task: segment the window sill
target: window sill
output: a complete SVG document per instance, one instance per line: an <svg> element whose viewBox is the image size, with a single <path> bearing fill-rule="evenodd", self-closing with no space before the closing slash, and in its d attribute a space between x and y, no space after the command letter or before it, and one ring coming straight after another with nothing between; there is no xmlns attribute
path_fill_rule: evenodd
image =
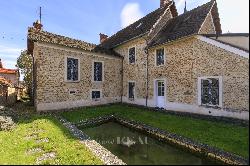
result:
<svg viewBox="0 0 250 166"><path fill-rule="evenodd" d="M75 81L68 81L68 80L64 82L69 83L79 83L80 81L81 80Z"/></svg>
<svg viewBox="0 0 250 166"><path fill-rule="evenodd" d="M135 101L135 99L133 98L128 98L129 101Z"/></svg>
<svg viewBox="0 0 250 166"><path fill-rule="evenodd" d="M101 101L101 99L99 98L97 99L92 99L92 101L97 102Z"/></svg>
<svg viewBox="0 0 250 166"><path fill-rule="evenodd" d="M222 107L221 106L213 105L206 105L202 104L204 105L200 105L201 107L208 108L218 109L222 109Z"/></svg>

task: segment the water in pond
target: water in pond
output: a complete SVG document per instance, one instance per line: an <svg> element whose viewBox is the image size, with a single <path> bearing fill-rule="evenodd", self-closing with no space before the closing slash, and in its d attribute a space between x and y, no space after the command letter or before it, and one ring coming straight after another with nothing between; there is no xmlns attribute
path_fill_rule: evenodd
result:
<svg viewBox="0 0 250 166"><path fill-rule="evenodd" d="M208 165L212 165L216 163L198 157L190 153L184 151L180 149L159 141L146 135L126 127L114 122L110 122L96 127L80 129L103 146L121 159L126 163L130 165Z"/></svg>

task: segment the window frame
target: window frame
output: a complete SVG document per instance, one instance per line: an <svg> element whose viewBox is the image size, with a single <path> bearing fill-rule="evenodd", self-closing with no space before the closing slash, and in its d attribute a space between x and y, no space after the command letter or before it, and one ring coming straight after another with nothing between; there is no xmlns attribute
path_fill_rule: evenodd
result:
<svg viewBox="0 0 250 166"><path fill-rule="evenodd" d="M65 69L64 74L65 72L64 77L64 81L68 83L76 83L80 82L81 78L80 80L80 71L81 73L80 68L80 63L81 65L80 60L80 58L72 56L65 56L65 61L64 59L65 62L64 71ZM78 61L78 80L72 81L74 80L68 80L68 58L75 59L79 60Z"/></svg>
<svg viewBox="0 0 250 166"><path fill-rule="evenodd" d="M104 69L105 69L104 66L104 61L100 61L94 60L92 62L92 82L96 83L100 83L104 82L104 72L105 74ZM95 68L94 64L96 63L102 63L102 81L95 81Z"/></svg>
<svg viewBox="0 0 250 166"><path fill-rule="evenodd" d="M223 77L221 76L208 76L204 77L198 77L198 105L201 106L216 107L223 108ZM214 79L218 79L219 83L219 105L212 105L206 104L202 104L202 80L205 80L210 78Z"/></svg>
<svg viewBox="0 0 250 166"><path fill-rule="evenodd" d="M136 64L136 59L137 61L136 57L137 53L136 54L137 51L136 46L132 46L128 48L128 63L129 65L133 65ZM133 49L131 48L135 48L135 58L134 63L130 63L130 49Z"/></svg>
<svg viewBox="0 0 250 166"><path fill-rule="evenodd" d="M163 47L161 48L155 49L155 66L157 67L161 67L165 65L166 63L166 51L165 47ZM162 49L164 50L164 60L163 64L159 65L157 63L157 50L159 50Z"/></svg>
<svg viewBox="0 0 250 166"><path fill-rule="evenodd" d="M133 101L136 99L136 82L134 81L128 81L128 97L127 95L128 100ZM129 95L129 89L130 91L129 86L130 83L134 83L134 98L130 98Z"/></svg>
<svg viewBox="0 0 250 166"><path fill-rule="evenodd" d="M102 95L102 90L100 89L91 89L90 93L90 97L92 101L99 101L103 98ZM100 93L100 98L95 98L97 99L92 98L92 93L95 91L99 91Z"/></svg>

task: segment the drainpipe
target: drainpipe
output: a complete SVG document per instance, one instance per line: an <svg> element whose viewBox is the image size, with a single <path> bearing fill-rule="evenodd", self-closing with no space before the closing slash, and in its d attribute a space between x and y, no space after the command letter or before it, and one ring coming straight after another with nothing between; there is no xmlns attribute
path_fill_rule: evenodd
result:
<svg viewBox="0 0 250 166"><path fill-rule="evenodd" d="M121 78L121 103L123 103L123 92L124 88L123 85L124 73L123 75L124 71L124 67L123 69L124 65L123 66L124 61L124 58L122 58L122 65Z"/></svg>
<svg viewBox="0 0 250 166"><path fill-rule="evenodd" d="M148 107L148 98L149 84L149 77L148 70L149 72L148 68L148 64L149 60L148 62L149 56L149 52L147 47L145 48L146 58L146 107Z"/></svg>
<svg viewBox="0 0 250 166"><path fill-rule="evenodd" d="M35 85L34 76L34 68L35 70L34 62L34 58L33 54L31 54L32 58L32 103L34 107L35 105L35 86L34 83Z"/></svg>

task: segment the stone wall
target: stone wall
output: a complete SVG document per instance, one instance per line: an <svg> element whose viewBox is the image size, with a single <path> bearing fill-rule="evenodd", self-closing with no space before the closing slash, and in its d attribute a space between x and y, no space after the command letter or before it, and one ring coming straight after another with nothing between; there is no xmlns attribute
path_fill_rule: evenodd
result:
<svg viewBox="0 0 250 166"><path fill-rule="evenodd" d="M60 109L77 107L117 102L121 102L121 82L122 62L122 58L117 58L112 56L89 52L78 49L69 48L53 44L35 43L34 53L36 76L35 104L38 111ZM79 58L80 70L80 82L65 82L66 68L66 57L69 56L75 58ZM93 69L92 65L95 60L104 62L104 81L99 83L93 82L92 75L93 77ZM102 94L102 99L99 101L93 101L91 97L91 89L96 89L101 90ZM69 92L73 90L77 94L70 94Z"/></svg>
<svg viewBox="0 0 250 166"><path fill-rule="evenodd" d="M213 18L211 12L210 12L202 25L201 30L200 28L199 34L216 34L215 26L213 22Z"/></svg>
<svg viewBox="0 0 250 166"><path fill-rule="evenodd" d="M3 85L0 84L0 105L8 106L11 105L15 104L17 100L17 90L15 88L11 87L10 87Z"/></svg>
<svg viewBox="0 0 250 166"><path fill-rule="evenodd" d="M198 105L198 78L206 76L222 76L223 82L223 109L236 110L236 111L243 110L249 111L249 64L249 59L240 56L197 39L192 37L161 46L157 47L159 48L164 47L166 54L166 65L159 67L155 66L155 48L150 51L149 70L150 68L149 77L150 78L149 85L150 99L154 100L154 79L166 79L167 87L167 103L180 103L188 105Z"/></svg>
<svg viewBox="0 0 250 166"><path fill-rule="evenodd" d="M133 40L122 45L116 48L115 47L115 51L124 57L123 66L123 95L126 99L128 96L128 82L131 81L135 81L135 100L140 99L145 99L146 97L146 55L144 50L146 46L146 40L142 38L138 38L140 39ZM132 47L136 47L136 60L135 64L129 64L128 55L128 49Z"/></svg>

